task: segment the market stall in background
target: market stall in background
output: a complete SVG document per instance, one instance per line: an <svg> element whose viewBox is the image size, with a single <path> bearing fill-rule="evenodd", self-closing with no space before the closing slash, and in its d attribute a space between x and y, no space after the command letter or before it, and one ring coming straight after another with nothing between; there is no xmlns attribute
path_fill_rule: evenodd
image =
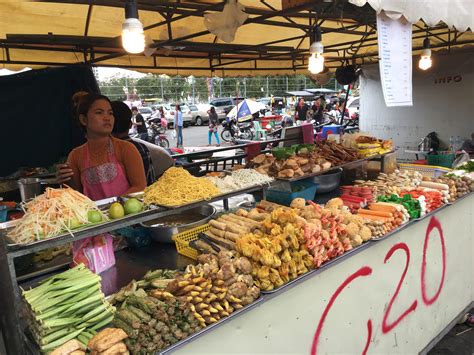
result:
<svg viewBox="0 0 474 355"><path fill-rule="evenodd" d="M0 225L0 272L2 303L2 332L8 353L42 352L55 354L116 353L221 353L230 348L243 353L274 352L310 353L367 351L401 353L426 351L474 301L472 266L474 184L472 162L467 159L453 168L397 162L397 144L377 128L350 134L338 128L319 137L309 122L283 129L281 138L179 155L180 165L172 166L142 192L95 201L66 186L51 186L26 198L18 218ZM18 11L31 20L31 34L20 34L16 22L7 21L6 38L1 42L9 54L2 61L10 66L23 65L38 66L73 63L79 46L87 64L111 65L172 74L217 73L229 75L250 71L254 74L309 70L321 80L323 68L337 68L349 53L358 64L375 59L375 14L367 4L362 9L344 2L304 2L292 7L286 1L257 6L232 4L234 29L221 30L224 2L200 3L187 2L155 4L139 1L140 19L151 37L138 49L125 42L122 49L116 29L123 19L123 2L110 6L76 1L70 4L37 3L0 5L10 11ZM452 41L445 24L428 29L414 29L413 48L417 55L426 34L443 40L449 48L472 42L472 32L457 33ZM69 20L68 26L45 37L34 33L60 12ZM85 241L79 264L70 267L72 241ZM135 1L127 2L127 24L139 19ZM32 170L33 181L22 180L22 184L41 188L40 172ZM69 141L56 142L51 156L63 152ZM71 81L70 86L97 88L91 82ZM342 81L355 75L355 68L345 67ZM193 17L205 15L206 22L193 26ZM289 29L264 33L259 26ZM235 154L223 158L212 153L232 150ZM350 26L339 25L341 10ZM88 242L90 236L103 235L99 242ZM85 32L76 22L86 17ZM198 26L203 26L200 32L185 34ZM55 157L44 157L43 162L52 163ZM63 54L53 60L55 50ZM309 38L307 49L300 45ZM322 52L321 30L325 44ZM190 41L203 36L204 41Z"/></svg>

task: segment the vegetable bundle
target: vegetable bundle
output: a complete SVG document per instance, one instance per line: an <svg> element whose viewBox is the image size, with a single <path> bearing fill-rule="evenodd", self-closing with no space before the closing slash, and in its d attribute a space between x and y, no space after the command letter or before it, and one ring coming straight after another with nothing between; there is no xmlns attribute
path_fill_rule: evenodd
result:
<svg viewBox="0 0 474 355"><path fill-rule="evenodd" d="M115 309L104 299L104 295L100 289L100 278L81 264L60 274L48 278L37 287L23 292L24 297L31 311L30 330L44 353L50 351L70 340L76 338L86 347L90 338L95 334L97 329L104 327L112 321Z"/></svg>

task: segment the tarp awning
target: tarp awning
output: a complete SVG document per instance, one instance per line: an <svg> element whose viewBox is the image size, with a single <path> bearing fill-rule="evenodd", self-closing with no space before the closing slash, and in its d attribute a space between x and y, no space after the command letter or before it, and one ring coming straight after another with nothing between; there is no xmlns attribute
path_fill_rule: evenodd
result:
<svg viewBox="0 0 474 355"><path fill-rule="evenodd" d="M139 16L145 28L146 35L157 49L151 58L142 54L130 55L123 50L120 39L125 0L72 0L50 1L0 1L0 63L7 69L18 70L26 66L34 68L85 62L98 66L127 68L144 72L173 75L218 76L287 75L298 73L308 74L307 61L309 56L310 36L316 24L321 25L327 69L336 68L347 60L357 63L376 62L378 58L375 11L368 5L359 7L342 0L325 1L319 0L309 0L293 8L282 8L282 0L268 0L260 2L253 0L240 0L249 17L237 31L235 40L231 43L223 43L208 31L204 25L203 14L222 11L225 2L218 0L196 1L166 1L138 0ZM433 50L460 47L474 43L473 32L462 33L448 29L446 25L442 24L428 30ZM413 25L413 54L418 54L422 48L422 43L427 33L423 23Z"/></svg>

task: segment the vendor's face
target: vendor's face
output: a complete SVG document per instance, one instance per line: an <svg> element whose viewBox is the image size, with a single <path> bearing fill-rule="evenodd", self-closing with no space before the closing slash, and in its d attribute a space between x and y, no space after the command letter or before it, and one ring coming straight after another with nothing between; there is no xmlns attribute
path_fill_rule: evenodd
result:
<svg viewBox="0 0 474 355"><path fill-rule="evenodd" d="M81 115L81 121L86 127L88 133L102 134L107 135L111 133L114 125L114 120L113 111L111 106L109 102L105 100L97 100L92 104L87 113L87 115Z"/></svg>

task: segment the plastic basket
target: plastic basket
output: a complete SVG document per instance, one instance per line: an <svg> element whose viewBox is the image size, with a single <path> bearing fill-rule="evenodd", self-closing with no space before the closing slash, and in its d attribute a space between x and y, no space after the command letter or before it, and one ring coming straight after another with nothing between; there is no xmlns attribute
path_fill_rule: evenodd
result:
<svg viewBox="0 0 474 355"><path fill-rule="evenodd" d="M189 246L189 243L194 240L197 240L199 233L205 232L210 229L210 224L205 224L200 226L199 226L174 235L172 238L175 242L176 248L179 254L183 255L197 261L198 254L197 250Z"/></svg>
<svg viewBox="0 0 474 355"><path fill-rule="evenodd" d="M403 164L399 164L400 169L402 170L415 171L420 172L423 176L432 178L436 178L442 175L451 171L453 171L451 169L439 166L409 164L401 163Z"/></svg>
<svg viewBox="0 0 474 355"><path fill-rule="evenodd" d="M428 165L435 166L439 166L449 168L451 168L453 163L455 159L455 154L450 153L444 154L431 154L427 155L427 159Z"/></svg>
<svg viewBox="0 0 474 355"><path fill-rule="evenodd" d="M291 202L296 198L303 198L306 200L313 200L315 196L318 184L310 182L303 182L300 181L291 183L292 188L294 187L301 186L305 188L301 191L293 192L287 191L283 191L271 189L266 190L264 193L265 198L269 201L282 205L290 206Z"/></svg>

